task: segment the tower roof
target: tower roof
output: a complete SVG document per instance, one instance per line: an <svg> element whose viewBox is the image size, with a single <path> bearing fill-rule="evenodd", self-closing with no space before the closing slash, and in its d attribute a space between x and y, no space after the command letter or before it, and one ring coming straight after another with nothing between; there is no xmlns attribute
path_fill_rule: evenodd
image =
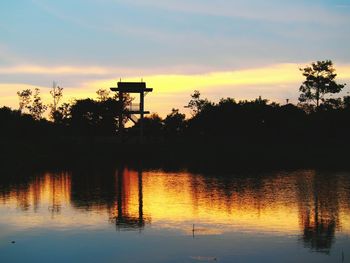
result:
<svg viewBox="0 0 350 263"><path fill-rule="evenodd" d="M150 92L154 90L151 88L146 88L146 83L144 82L118 82L118 87L116 88L111 88L112 91L124 92L133 93Z"/></svg>

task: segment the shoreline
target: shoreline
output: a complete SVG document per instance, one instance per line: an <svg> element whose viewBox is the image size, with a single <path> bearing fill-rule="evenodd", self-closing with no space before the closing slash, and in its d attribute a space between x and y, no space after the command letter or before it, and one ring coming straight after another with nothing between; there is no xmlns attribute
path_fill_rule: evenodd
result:
<svg viewBox="0 0 350 263"><path fill-rule="evenodd" d="M111 165L126 165L134 167L146 167L201 170L233 170L298 169L350 169L349 154L350 145L348 142L336 140L327 140L320 144L291 141L285 142L267 140L258 142L243 140L239 141L217 140L182 140L170 142L165 142L125 143L111 142L106 137L104 142L95 138L76 138L72 140L61 139L57 140L43 139L35 141L21 140L4 141L0 143L2 149L0 156L4 167L17 169L56 168L60 167L65 168L84 165L88 166Z"/></svg>

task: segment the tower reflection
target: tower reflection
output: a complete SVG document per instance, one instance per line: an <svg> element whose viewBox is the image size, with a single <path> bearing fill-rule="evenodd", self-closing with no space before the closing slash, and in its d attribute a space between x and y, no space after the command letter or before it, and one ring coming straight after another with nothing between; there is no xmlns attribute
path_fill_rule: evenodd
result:
<svg viewBox="0 0 350 263"><path fill-rule="evenodd" d="M117 230L124 229L143 229L146 221L148 222L151 220L145 220L143 213L143 199L142 176L142 170L135 171L131 171L125 168L123 168L116 171L115 177L116 197L116 209L112 212L110 216L110 220L114 220L116 225ZM138 209L136 214L132 206L135 205L135 193L137 193L137 203Z"/></svg>

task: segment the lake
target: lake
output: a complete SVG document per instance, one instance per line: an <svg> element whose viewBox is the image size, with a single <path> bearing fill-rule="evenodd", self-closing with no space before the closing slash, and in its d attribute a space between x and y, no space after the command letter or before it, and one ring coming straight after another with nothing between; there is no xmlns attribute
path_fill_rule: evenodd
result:
<svg viewBox="0 0 350 263"><path fill-rule="evenodd" d="M350 173L310 170L267 172L247 172L225 173L219 172L195 173L187 171L145 170L125 167L109 168L95 166L87 168L57 171L18 173L4 172L0 178L0 262L276 262L350 262Z"/></svg>

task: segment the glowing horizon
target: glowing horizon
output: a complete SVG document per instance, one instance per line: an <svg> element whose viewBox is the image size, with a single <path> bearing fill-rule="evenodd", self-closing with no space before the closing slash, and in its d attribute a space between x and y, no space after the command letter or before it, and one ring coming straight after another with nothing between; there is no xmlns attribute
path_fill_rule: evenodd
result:
<svg viewBox="0 0 350 263"><path fill-rule="evenodd" d="M173 108L181 108L186 104L189 99L189 95L195 90L200 90L204 97L216 101L222 97L232 97L238 100L245 99L252 99L262 96L270 100L282 103L287 97L291 102L295 102L298 95L298 88L303 79L301 74L299 68L306 64L290 64L280 64L257 68L243 69L232 71L207 72L199 74L151 74L147 75L142 78L148 86L154 88L154 92L147 98L147 106L152 112L156 112L163 116ZM83 73L99 75L105 77L113 73L113 69L98 67L60 67L48 68L37 66L23 66L6 69L0 67L0 72L6 72L9 74L30 74L51 75L53 74L74 75ZM96 91L99 89L109 89L109 87L115 86L118 79L92 79L72 87L64 87L64 101L68 102L75 99L92 98L96 98ZM19 83L0 83L0 106L9 106L13 108L17 107L18 99L15 91L26 89L31 89L40 88L44 102L49 103L50 99L49 91L50 87L46 87ZM338 82L345 82L350 80L350 65L338 65L336 68L338 76ZM122 81L140 81L140 78L135 77L129 72L130 77L123 78ZM177 98L172 101L171 97ZM283 93L284 98L280 97ZM295 87L293 91L290 88ZM170 99L173 103L169 103Z"/></svg>

